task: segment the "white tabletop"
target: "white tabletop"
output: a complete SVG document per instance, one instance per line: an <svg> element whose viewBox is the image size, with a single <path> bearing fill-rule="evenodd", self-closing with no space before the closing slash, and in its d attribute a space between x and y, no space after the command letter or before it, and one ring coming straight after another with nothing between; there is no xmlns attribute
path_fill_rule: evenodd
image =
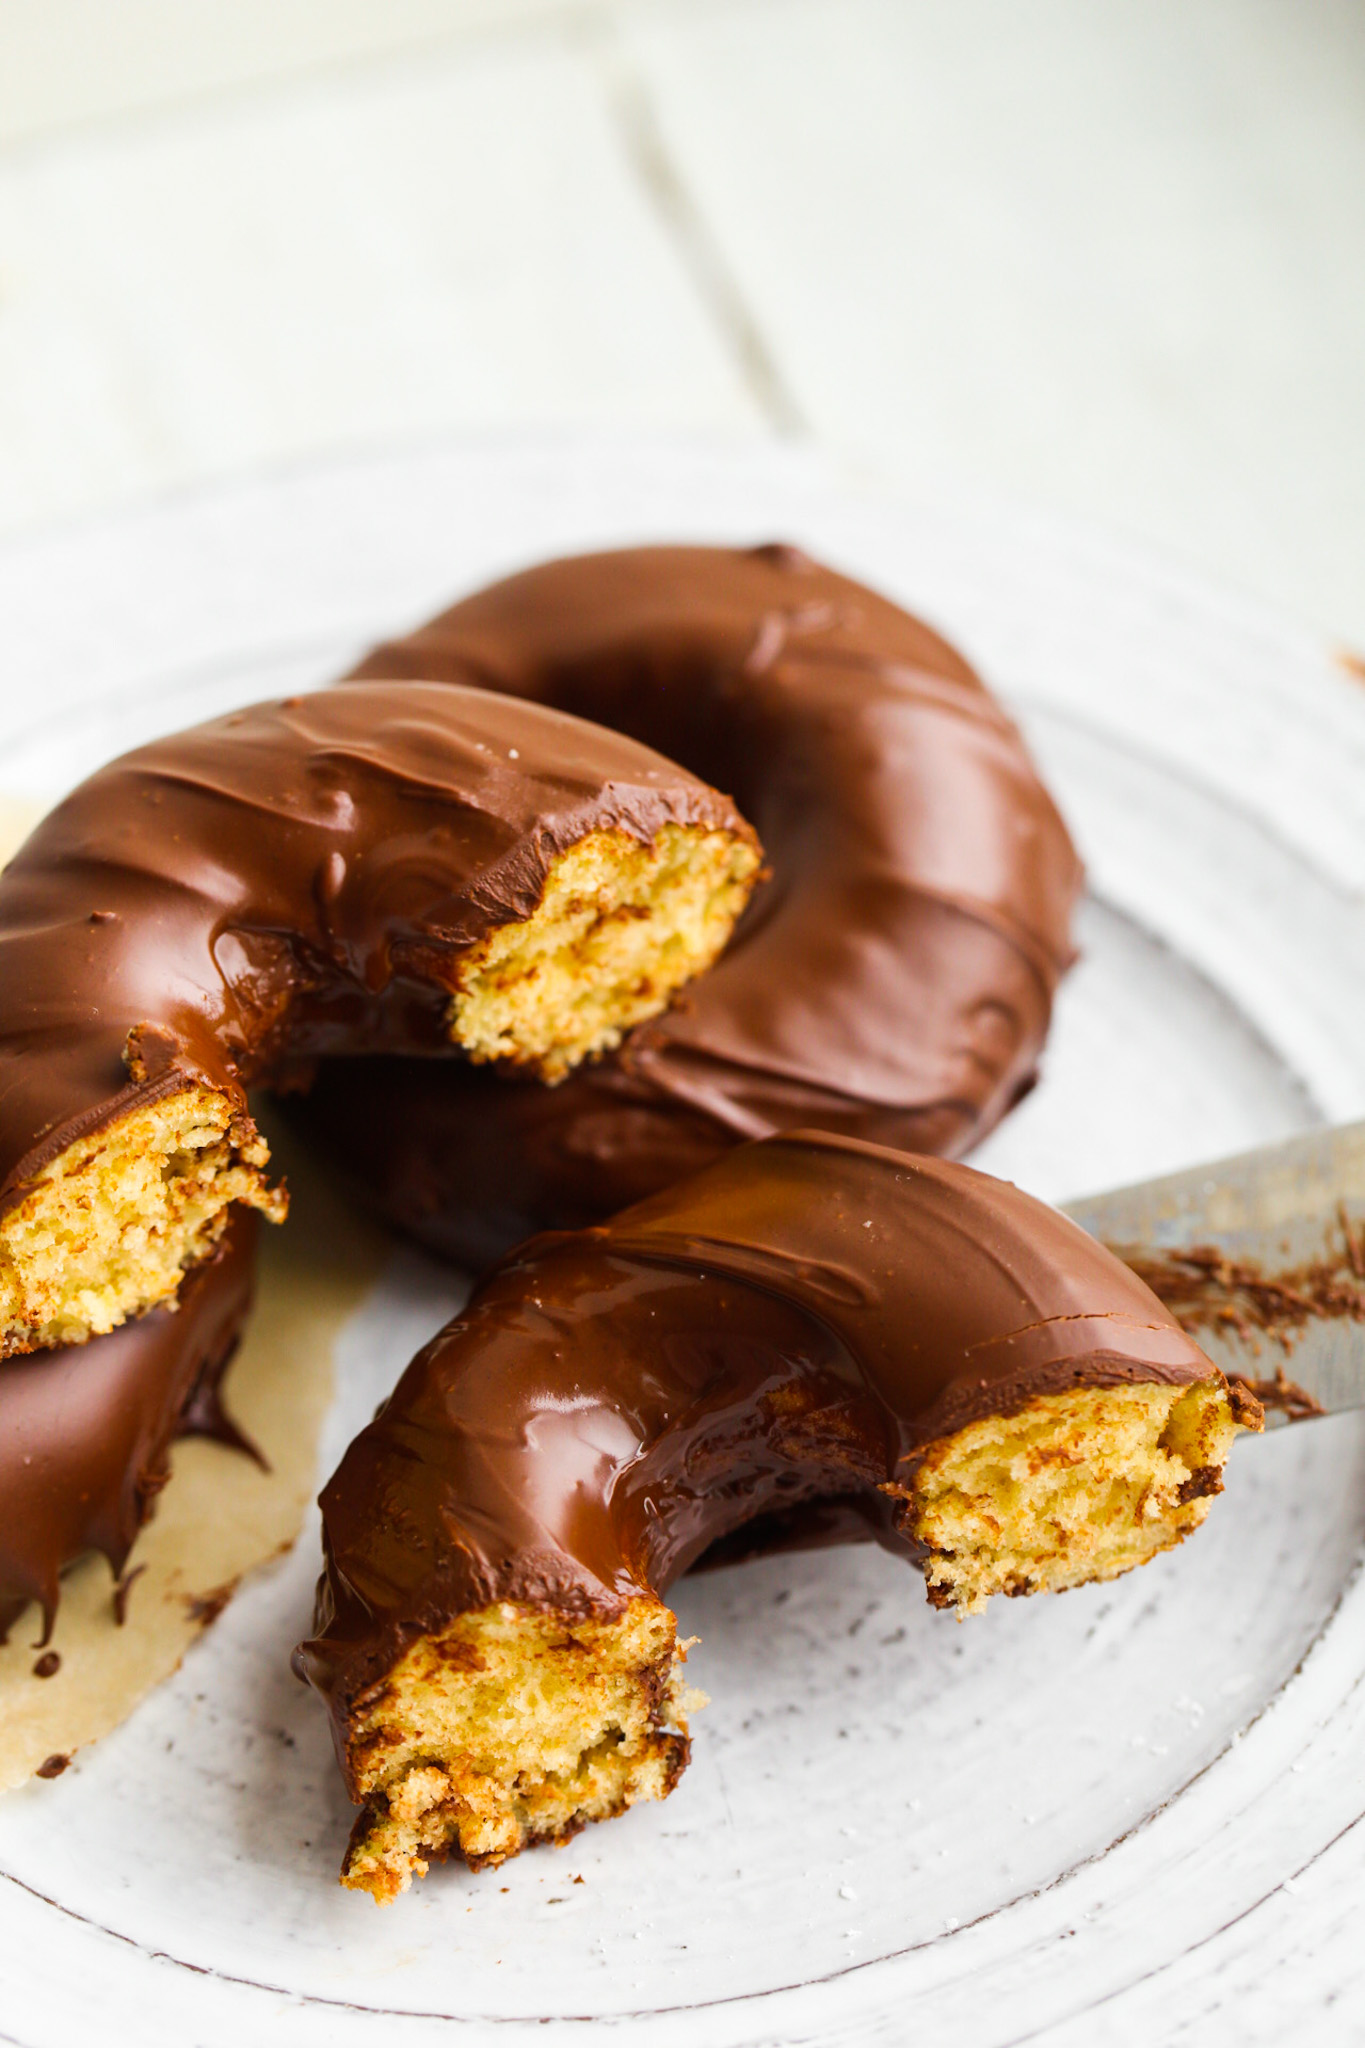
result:
<svg viewBox="0 0 1365 2048"><path fill-rule="evenodd" d="M1365 12L1351 0L651 0L66 0L0 0L0 532L24 530L184 483L311 453L450 433L554 428L808 438L851 467L914 489L1024 501L1141 538L1297 610L1350 648L1365 634Z"/></svg>

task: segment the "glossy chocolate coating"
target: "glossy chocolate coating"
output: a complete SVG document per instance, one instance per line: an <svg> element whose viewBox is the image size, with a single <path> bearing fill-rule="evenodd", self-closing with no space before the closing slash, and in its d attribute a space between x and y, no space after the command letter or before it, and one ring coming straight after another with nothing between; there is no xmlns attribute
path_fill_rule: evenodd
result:
<svg viewBox="0 0 1365 2048"><path fill-rule="evenodd" d="M322 1496L326 1558L316 1638L297 1653L298 1668L329 1700L341 1739L355 1698L383 1675L415 1636L498 1599L608 1615L638 1593L660 1593L710 1547L750 1528L765 1549L786 1538L840 1540L859 1524L890 1550L916 1555L884 1486L905 1481L926 1444L987 1413L1010 1413L1037 1393L1142 1382L1181 1386L1214 1377L1214 1367L1149 1290L1100 1243L1017 1188L963 1167L815 1132L755 1143L595 1229L533 1240L487 1277L466 1308L412 1363L376 1419L356 1439Z"/></svg>
<svg viewBox="0 0 1365 2048"><path fill-rule="evenodd" d="M43 1607L45 1643L58 1605L60 1574L88 1551L103 1553L117 1578L169 1472L169 1445L179 1436L209 1434L239 1445L243 1442L222 1408L218 1390L251 1305L257 1218L251 1211L235 1209L214 1253L188 1276L175 1309L159 1308L85 1344L35 1352L0 1364L0 1636L32 1600Z"/></svg>
<svg viewBox="0 0 1365 2048"><path fill-rule="evenodd" d="M648 743L730 793L759 832L770 867L723 961L667 1015L636 1030L621 1053L580 1070L551 1094L489 1072L395 1061L323 1071L299 1119L390 1216L447 1256L479 1266L534 1230L588 1224L702 1166L735 1143L797 1126L820 1127L924 1152L955 1154L984 1134L1032 1084L1057 981L1071 959L1070 920L1081 877L1075 851L1015 728L963 659L926 626L880 596L783 546L753 549L647 548L548 563L477 593L416 633L376 649L358 673L447 677L555 705Z"/></svg>
<svg viewBox="0 0 1365 2048"><path fill-rule="evenodd" d="M243 710L133 751L84 782L40 824L0 878L0 1208L22 1199L29 1177L80 1134L197 1080L223 1092L245 1114L245 1086L319 1054L450 1049L444 1021L458 958L495 928L533 913L553 859L593 830L616 827L647 844L669 822L749 832L728 800L634 741L549 709L472 689L406 681L352 684ZM133 1032L143 1071L130 1077L123 1054Z"/></svg>

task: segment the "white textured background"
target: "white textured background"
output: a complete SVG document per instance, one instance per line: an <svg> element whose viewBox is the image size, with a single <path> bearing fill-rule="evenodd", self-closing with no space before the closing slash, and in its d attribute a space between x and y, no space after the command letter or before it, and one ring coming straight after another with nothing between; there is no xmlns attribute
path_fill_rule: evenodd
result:
<svg viewBox="0 0 1365 2048"><path fill-rule="evenodd" d="M1365 647L1365 6L1354 0L338 0L0 0L0 531L15 531L264 462L439 433L576 428L809 438L853 467L911 487L1028 502L1137 536L1294 608L1348 646Z"/></svg>

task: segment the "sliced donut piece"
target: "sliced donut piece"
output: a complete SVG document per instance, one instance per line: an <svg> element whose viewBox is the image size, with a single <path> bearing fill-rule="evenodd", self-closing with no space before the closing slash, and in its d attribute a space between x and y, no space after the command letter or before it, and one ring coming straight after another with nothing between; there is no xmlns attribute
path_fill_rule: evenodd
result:
<svg viewBox="0 0 1365 2048"><path fill-rule="evenodd" d="M1074 1224L1011 1186L970 1170L828 1135L805 1133L743 1147L695 1177L591 1230L534 1239L486 1278L463 1313L416 1358L376 1420L356 1439L322 1497L326 1556L315 1635L295 1661L327 1702L350 1793L362 1805L342 1880L385 1901L448 1852L478 1867L670 1790L688 1758L687 1699L668 1585L718 1547L869 1537L920 1566L933 1604L971 1614L995 1594L1056 1590L1118 1575L1179 1541L1204 1519L1237 1429L1261 1426L1257 1404L1229 1384L1137 1277Z"/></svg>
<svg viewBox="0 0 1365 2048"><path fill-rule="evenodd" d="M518 1064L552 1082L666 1004L722 947L760 868L758 843L729 800L636 742L550 709L473 689L415 682L356 683L248 709L139 749L89 778L42 823L0 878L0 1355L81 1341L174 1295L184 1271L210 1250L234 1201L280 1219L286 1207L246 1101L250 1083L287 1082L311 1061L341 1053L464 1051L471 1060Z"/></svg>

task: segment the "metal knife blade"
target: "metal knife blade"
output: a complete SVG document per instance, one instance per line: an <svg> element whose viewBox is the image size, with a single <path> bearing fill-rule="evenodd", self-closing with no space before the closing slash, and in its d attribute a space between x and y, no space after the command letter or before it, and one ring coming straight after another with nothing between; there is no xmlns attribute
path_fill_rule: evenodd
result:
<svg viewBox="0 0 1365 2048"><path fill-rule="evenodd" d="M1266 1427L1365 1405L1365 1123L1321 1128L1279 1143L1131 1187L1063 1205L1066 1213L1138 1271L1220 1368L1250 1384L1266 1407Z"/></svg>

